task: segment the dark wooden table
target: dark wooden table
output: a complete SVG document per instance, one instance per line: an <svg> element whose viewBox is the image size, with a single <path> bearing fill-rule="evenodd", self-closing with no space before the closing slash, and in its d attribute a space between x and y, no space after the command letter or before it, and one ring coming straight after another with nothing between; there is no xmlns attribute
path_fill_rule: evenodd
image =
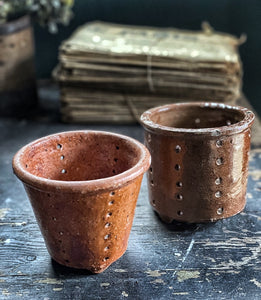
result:
<svg viewBox="0 0 261 300"><path fill-rule="evenodd" d="M70 269L59 265L49 257L28 200L22 185L12 173L11 162L13 156L20 147L37 138L53 133L67 130L84 129L104 130L121 133L143 141L143 129L138 125L123 126L89 125L69 125L58 122L56 113L52 106L49 111L42 111L40 116L28 120L0 119L0 261L0 299L142 299L261 299L261 176L261 144L254 144L251 154L246 210L237 216L210 224L193 224L189 225L178 223L167 225L161 222L149 205L145 179L143 181L137 205L136 212L127 250L123 257L113 264L104 272L98 275L92 275L87 271Z"/></svg>

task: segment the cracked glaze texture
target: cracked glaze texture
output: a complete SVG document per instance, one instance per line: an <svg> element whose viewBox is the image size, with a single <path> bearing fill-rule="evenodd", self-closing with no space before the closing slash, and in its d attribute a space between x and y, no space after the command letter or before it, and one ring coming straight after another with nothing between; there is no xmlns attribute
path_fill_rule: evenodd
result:
<svg viewBox="0 0 261 300"><path fill-rule="evenodd" d="M34 142L22 148L13 159L14 172L23 183L31 203L48 250L52 258L63 265L76 268L87 269L94 273L102 272L112 263L124 254L127 248L128 240L133 220L135 208L143 175L149 167L150 161L150 155L147 149L137 141L128 137L106 132L84 131L76 131L74 132L66 132L45 137Z"/></svg>
<svg viewBox="0 0 261 300"><path fill-rule="evenodd" d="M152 156L152 163L148 175L149 196L152 207L160 216L163 221L169 223L175 220L192 223L214 221L232 216L243 210L245 204L248 170L248 159L250 146L251 128L254 118L254 114L245 108L213 103L182 103L158 107L147 111L142 115L141 120L145 129L145 142Z"/></svg>

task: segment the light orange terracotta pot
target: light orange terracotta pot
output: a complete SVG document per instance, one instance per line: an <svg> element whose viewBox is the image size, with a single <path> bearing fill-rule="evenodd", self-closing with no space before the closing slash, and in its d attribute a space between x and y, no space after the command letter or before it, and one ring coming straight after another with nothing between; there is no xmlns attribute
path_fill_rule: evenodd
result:
<svg viewBox="0 0 261 300"><path fill-rule="evenodd" d="M48 250L52 258L59 263L70 267L87 269L94 273L102 272L112 263L122 256L126 250L134 215L135 208L143 175L150 166L150 155L146 147L134 139L121 135L107 132L89 131L71 131L48 136L35 141L22 148L15 156L13 160L13 171L23 183L31 203Z"/></svg>

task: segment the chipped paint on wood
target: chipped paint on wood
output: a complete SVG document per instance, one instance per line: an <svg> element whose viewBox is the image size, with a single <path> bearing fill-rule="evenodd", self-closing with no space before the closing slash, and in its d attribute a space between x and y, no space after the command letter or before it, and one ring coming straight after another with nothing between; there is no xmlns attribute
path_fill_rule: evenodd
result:
<svg viewBox="0 0 261 300"><path fill-rule="evenodd" d="M35 281L35 283L50 284L57 284L62 285L63 283L62 281L55 278L45 278L47 279L43 279L41 280Z"/></svg>
<svg viewBox="0 0 261 300"><path fill-rule="evenodd" d="M62 288L53 288L53 291L62 291L64 289Z"/></svg>
<svg viewBox="0 0 261 300"><path fill-rule="evenodd" d="M115 269L114 272L120 273L124 273L128 271L124 269Z"/></svg>
<svg viewBox="0 0 261 300"><path fill-rule="evenodd" d="M166 284L162 279L158 278L153 281L150 281L150 283L155 284L161 284L165 285Z"/></svg>
<svg viewBox="0 0 261 300"><path fill-rule="evenodd" d="M110 286L110 283L104 282L106 283L101 283L100 285L101 287L105 287Z"/></svg>
<svg viewBox="0 0 261 300"><path fill-rule="evenodd" d="M228 261L224 261L216 265L212 268L209 269L224 269L239 268L245 265L249 264L250 261L258 259L260 254L261 248L261 237L248 237L241 239L235 238L231 238L225 241L215 242L208 242L204 245L207 246L216 247L220 249L222 248L225 249L243 247L247 249L252 255L245 256L240 259L242 260L235 260L229 259Z"/></svg>
<svg viewBox="0 0 261 300"><path fill-rule="evenodd" d="M6 216L7 212L11 209L7 208L1 208L0 211L0 219L2 219Z"/></svg>
<svg viewBox="0 0 261 300"><path fill-rule="evenodd" d="M9 293L8 289L3 289L2 291L2 295L7 296L11 295L10 294L10 291Z"/></svg>
<svg viewBox="0 0 261 300"><path fill-rule="evenodd" d="M174 292L171 294L176 295L189 295L189 293L187 292Z"/></svg>
<svg viewBox="0 0 261 300"><path fill-rule="evenodd" d="M177 271L177 279L179 282L183 282L183 281L194 278L195 280L195 278L199 278L200 276L200 272L198 271L194 271L188 270L190 271L184 270L179 270L181 271Z"/></svg>
<svg viewBox="0 0 261 300"><path fill-rule="evenodd" d="M128 292L127 294L124 290L122 293L122 296L127 297L128 297Z"/></svg>
<svg viewBox="0 0 261 300"><path fill-rule="evenodd" d="M9 226L13 227L20 226L24 226L28 224L25 222L9 222L1 223L0 221L0 226Z"/></svg>
<svg viewBox="0 0 261 300"><path fill-rule="evenodd" d="M148 274L148 276L153 277L159 277L164 274L166 274L166 272L161 272L158 270L153 270L155 271L149 270L144 272Z"/></svg>
<svg viewBox="0 0 261 300"><path fill-rule="evenodd" d="M252 282L258 287L261 288L261 283L259 282L254 278L249 281Z"/></svg>

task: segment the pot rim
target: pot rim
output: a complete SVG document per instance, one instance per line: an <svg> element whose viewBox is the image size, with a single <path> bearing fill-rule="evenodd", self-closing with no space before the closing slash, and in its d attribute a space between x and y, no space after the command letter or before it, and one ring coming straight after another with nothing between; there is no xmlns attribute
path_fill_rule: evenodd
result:
<svg viewBox="0 0 261 300"><path fill-rule="evenodd" d="M23 183L36 189L56 192L60 190L67 192L94 193L100 190L114 190L127 184L147 171L151 162L151 157L147 148L140 142L130 137L123 135L104 131L86 130L77 130L75 131L65 131L45 136L35 140L21 148L15 155L12 162L13 170L15 174ZM98 179L81 181L70 181L54 180L41 177L32 174L23 167L20 160L26 150L33 145L48 139L73 133L82 134L94 133L101 135L110 135L127 141L133 145L140 153L140 157L137 163L132 167L123 172L113 176Z"/></svg>
<svg viewBox="0 0 261 300"><path fill-rule="evenodd" d="M181 103L177 103L169 104L152 108L146 111L142 114L140 119L143 126L149 131L156 133L168 135L176 135L178 134L183 135L196 136L200 135L211 136L230 135L234 134L239 133L251 127L254 121L255 117L254 113L246 107L228 105L223 103L207 102L183 102ZM215 109L224 109L228 110L239 111L243 113L244 117L242 120L231 125L227 125L219 127L199 128L184 128L172 127L161 125L152 121L152 116L156 113L162 112L179 106L188 107L200 107L205 108L209 107Z"/></svg>

